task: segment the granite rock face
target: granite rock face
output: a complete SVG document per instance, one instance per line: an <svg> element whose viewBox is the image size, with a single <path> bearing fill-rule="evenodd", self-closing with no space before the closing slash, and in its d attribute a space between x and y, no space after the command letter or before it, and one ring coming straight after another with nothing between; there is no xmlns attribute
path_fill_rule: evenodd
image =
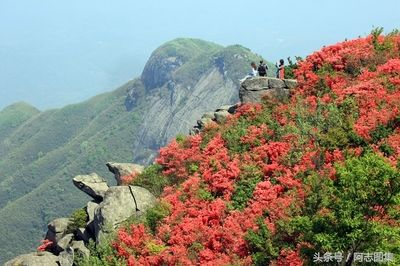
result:
<svg viewBox="0 0 400 266"><path fill-rule="evenodd" d="M101 242L104 236L110 233L124 221L133 215L140 215L148 209L154 206L156 199L148 190L137 186L116 186L109 189L105 195L104 199L96 209L93 223L95 238L97 243Z"/></svg>

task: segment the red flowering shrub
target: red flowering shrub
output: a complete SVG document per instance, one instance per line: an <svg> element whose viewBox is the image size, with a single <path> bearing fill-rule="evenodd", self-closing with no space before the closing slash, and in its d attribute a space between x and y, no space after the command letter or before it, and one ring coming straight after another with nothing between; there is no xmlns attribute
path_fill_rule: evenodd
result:
<svg viewBox="0 0 400 266"><path fill-rule="evenodd" d="M223 126L212 125L199 135L172 142L161 150L156 162L162 171L162 176L168 179L160 198L170 206L169 211L150 227L140 224L120 229L113 245L118 257L124 259L128 265L299 265L312 263L313 252L365 252L373 250L391 252L398 250L400 235L397 229L400 192L399 158L400 154L400 36L395 34L384 36L374 35L340 43L321 49L300 62L295 71L299 84L289 101L280 103L266 100L263 104L240 106L234 116ZM354 248L353 243L363 243ZM356 212L356 217L347 216ZM380 232L387 238L379 237ZM364 230L367 234L358 234Z"/></svg>
<svg viewBox="0 0 400 266"><path fill-rule="evenodd" d="M53 246L53 242L51 240L45 239L41 241L42 243L37 249L37 251L43 252L45 251L49 251Z"/></svg>

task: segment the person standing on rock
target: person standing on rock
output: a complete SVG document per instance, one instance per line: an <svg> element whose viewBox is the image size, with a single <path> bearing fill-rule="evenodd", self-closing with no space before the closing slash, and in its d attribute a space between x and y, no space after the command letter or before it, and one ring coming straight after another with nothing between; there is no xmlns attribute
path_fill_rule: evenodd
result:
<svg viewBox="0 0 400 266"><path fill-rule="evenodd" d="M278 62L276 65L277 69L277 78L282 79L284 79L284 60L282 59L280 59L279 64L278 66Z"/></svg>
<svg viewBox="0 0 400 266"><path fill-rule="evenodd" d="M242 79L240 79L240 82L242 82L247 79L250 78L258 76L257 66L255 62L251 62L251 70L249 74L247 75Z"/></svg>
<svg viewBox="0 0 400 266"><path fill-rule="evenodd" d="M261 60L259 65L258 68L258 72L259 76L263 77L267 75L268 66L265 64L264 64L263 60Z"/></svg>

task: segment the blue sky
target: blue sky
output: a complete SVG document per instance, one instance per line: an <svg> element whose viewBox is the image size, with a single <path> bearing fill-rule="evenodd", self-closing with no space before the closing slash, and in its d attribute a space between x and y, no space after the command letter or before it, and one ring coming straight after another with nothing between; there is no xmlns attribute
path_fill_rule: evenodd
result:
<svg viewBox="0 0 400 266"><path fill-rule="evenodd" d="M148 0L116 0L112 1L100 0L0 0L0 109L13 102L23 100L44 109L80 101L101 92L112 89L139 75L146 61L153 50L166 41L179 37L191 37L204 39L225 45L234 44L241 44L260 54L271 61L296 55L304 56L324 45L335 43L342 40L368 34L374 26L381 26L388 30L400 27L400 1L392 0L371 1L373 0L299 1L290 0L277 1L177 0L162 1Z"/></svg>

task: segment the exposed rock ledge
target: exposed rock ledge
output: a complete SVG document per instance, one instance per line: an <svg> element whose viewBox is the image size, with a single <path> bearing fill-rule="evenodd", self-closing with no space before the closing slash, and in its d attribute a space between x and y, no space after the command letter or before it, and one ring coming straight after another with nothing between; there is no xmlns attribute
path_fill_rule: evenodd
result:
<svg viewBox="0 0 400 266"><path fill-rule="evenodd" d="M266 97L282 99L290 96L290 91L294 89L297 85L297 80L291 79L280 79L268 77L256 77L247 79L241 83L241 86L239 92L239 97L241 102L235 105L231 105L223 106L212 112L205 113L197 122L197 125L192 128L189 132L190 135L194 135L200 133L208 124L212 123L223 124L229 116L235 113L240 104L251 103L259 103Z"/></svg>
<svg viewBox="0 0 400 266"><path fill-rule="evenodd" d="M260 103L263 97L278 97L276 98L284 97L288 97L290 94L290 90L295 88L297 85L297 80L289 79L281 79L266 77L257 77L248 79L242 82L239 93L239 97L242 103Z"/></svg>

